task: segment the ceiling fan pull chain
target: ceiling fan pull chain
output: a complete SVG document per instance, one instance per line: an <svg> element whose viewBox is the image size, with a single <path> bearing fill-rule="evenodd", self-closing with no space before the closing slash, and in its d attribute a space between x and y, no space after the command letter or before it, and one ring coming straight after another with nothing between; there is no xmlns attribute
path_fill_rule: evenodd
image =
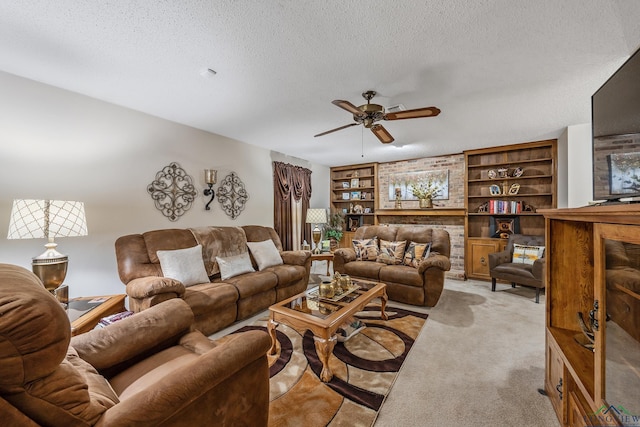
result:
<svg viewBox="0 0 640 427"><path fill-rule="evenodd" d="M361 127L361 156L363 159L364 155L364 127Z"/></svg>

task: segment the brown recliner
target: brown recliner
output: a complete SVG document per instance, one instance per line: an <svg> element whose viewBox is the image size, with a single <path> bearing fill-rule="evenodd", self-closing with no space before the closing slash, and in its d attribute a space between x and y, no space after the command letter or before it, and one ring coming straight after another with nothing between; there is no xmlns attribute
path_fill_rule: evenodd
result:
<svg viewBox="0 0 640 427"><path fill-rule="evenodd" d="M65 311L34 274L24 268L0 263L0 404L1 424L11 426L208 426L212 425L245 426L268 425L269 373L266 352L271 344L267 332L253 331L232 335L217 341L210 340L197 331L191 331L193 313L183 300L175 299L161 303L147 310L103 328L71 338L70 324Z"/></svg>
<svg viewBox="0 0 640 427"><path fill-rule="evenodd" d="M544 253L542 258L535 260L533 264L512 263L514 244L530 246L545 246L545 240L544 236L540 236L516 234L512 234L509 239L504 251L489 254L489 262L490 274L492 281L492 291L495 291L497 279L504 280L510 282L514 288L516 284L536 288L536 303L539 303L540 290L545 288L545 275L544 270L545 266Z"/></svg>

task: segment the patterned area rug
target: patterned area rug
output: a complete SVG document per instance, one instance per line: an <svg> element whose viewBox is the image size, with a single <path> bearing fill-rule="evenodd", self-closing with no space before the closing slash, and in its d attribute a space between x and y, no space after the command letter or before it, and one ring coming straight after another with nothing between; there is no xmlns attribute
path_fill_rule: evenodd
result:
<svg viewBox="0 0 640 427"><path fill-rule="evenodd" d="M418 313L387 305L388 322L381 320L379 306L369 306L355 316L366 324L366 328L344 343L337 343L330 359L330 366L335 376L329 383L322 383L319 378L322 366L317 354L312 333L308 331L298 331L283 324L278 326L277 333L279 343L277 355L269 356L270 370L270 408L269 425L273 427L290 426L371 426L375 420L378 412L415 340L426 321L427 314ZM253 325L242 327L238 332L253 329L266 329L266 318Z"/></svg>

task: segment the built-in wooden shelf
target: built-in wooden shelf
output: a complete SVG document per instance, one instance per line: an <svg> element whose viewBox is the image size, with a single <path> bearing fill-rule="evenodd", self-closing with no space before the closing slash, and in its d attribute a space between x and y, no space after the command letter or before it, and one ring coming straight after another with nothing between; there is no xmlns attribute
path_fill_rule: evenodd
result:
<svg viewBox="0 0 640 427"><path fill-rule="evenodd" d="M457 208L432 208L430 209L379 209L376 213L377 216L465 216L467 211L463 208L455 209Z"/></svg>

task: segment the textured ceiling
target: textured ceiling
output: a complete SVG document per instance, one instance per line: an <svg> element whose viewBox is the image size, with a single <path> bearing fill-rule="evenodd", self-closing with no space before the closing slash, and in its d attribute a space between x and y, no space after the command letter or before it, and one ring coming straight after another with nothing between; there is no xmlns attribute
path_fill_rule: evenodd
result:
<svg viewBox="0 0 640 427"><path fill-rule="evenodd" d="M530 141L559 136L565 126L590 122L590 96L623 61L640 46L640 0L425 0L421 1L353 0L251 0L111 1L43 0L25 1L3 0L0 4L0 70L25 77L320 164L335 165L374 161L388 161L460 152L465 149ZM351 115L330 103L335 99L345 99L356 105L364 103L360 93L371 88L379 93L375 101L387 107L401 103L408 109L437 105L443 112L437 117L383 123L397 141L385 147L368 131L359 125L315 139L313 135L351 122ZM218 72L207 79L199 73L206 67Z"/></svg>

